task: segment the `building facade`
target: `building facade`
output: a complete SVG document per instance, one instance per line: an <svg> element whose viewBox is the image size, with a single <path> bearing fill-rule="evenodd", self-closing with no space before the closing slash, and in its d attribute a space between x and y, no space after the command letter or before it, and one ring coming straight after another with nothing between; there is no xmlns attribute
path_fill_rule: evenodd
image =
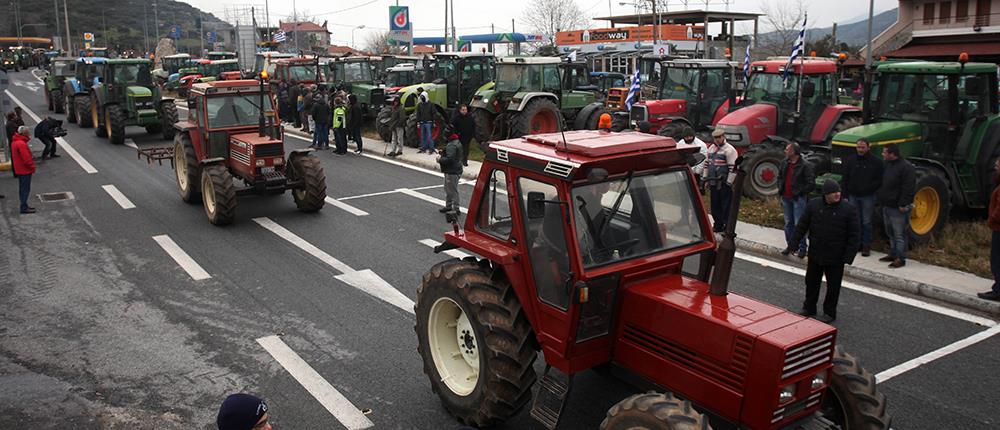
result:
<svg viewBox="0 0 1000 430"><path fill-rule="evenodd" d="M886 56L892 58L911 58L935 60L955 60L961 52L969 53L971 61L1000 62L1000 0L900 0L897 22L872 41L874 57Z"/></svg>

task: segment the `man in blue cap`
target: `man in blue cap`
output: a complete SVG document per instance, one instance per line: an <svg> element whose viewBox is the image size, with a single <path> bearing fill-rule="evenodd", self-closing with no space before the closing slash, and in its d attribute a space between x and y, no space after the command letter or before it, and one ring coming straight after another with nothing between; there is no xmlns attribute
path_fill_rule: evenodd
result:
<svg viewBox="0 0 1000 430"><path fill-rule="evenodd" d="M239 393L228 396L221 405L217 418L217 426L219 430L271 430L272 427L269 422L268 408L266 402L261 398L248 394Z"/></svg>

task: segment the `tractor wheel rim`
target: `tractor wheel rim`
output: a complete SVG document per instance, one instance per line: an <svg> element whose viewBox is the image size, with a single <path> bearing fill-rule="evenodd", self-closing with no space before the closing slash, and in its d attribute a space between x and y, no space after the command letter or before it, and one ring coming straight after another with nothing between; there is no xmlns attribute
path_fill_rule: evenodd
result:
<svg viewBox="0 0 1000 430"><path fill-rule="evenodd" d="M202 184L204 200L205 210L210 214L214 214L216 202L214 193L214 189L212 186L212 182L209 176L206 175L205 179L204 179Z"/></svg>
<svg viewBox="0 0 1000 430"><path fill-rule="evenodd" d="M92 103L91 108L92 126L94 127L98 127L99 125L97 108L96 104Z"/></svg>
<svg viewBox="0 0 1000 430"><path fill-rule="evenodd" d="M547 110L538 112L530 121L529 128L532 134L549 133L557 131L555 114L550 111Z"/></svg>
<svg viewBox="0 0 1000 430"><path fill-rule="evenodd" d="M824 418L831 421L842 428L846 428L847 421L846 410L843 400L839 397L833 389L828 387L823 400L820 411L823 417Z"/></svg>
<svg viewBox="0 0 1000 430"><path fill-rule="evenodd" d="M293 191L294 197L298 200L304 200L306 196L305 190L304 188L302 189L294 189Z"/></svg>
<svg viewBox="0 0 1000 430"><path fill-rule="evenodd" d="M176 168L176 173L178 184L182 191L187 190L188 184L187 167L185 158L183 148L175 148L174 161Z"/></svg>
<svg viewBox="0 0 1000 430"><path fill-rule="evenodd" d="M910 221L913 231L917 234L921 235L926 234L931 231L936 224L938 219L941 206L940 198L936 190L931 187L923 187L914 195L914 207L911 214Z"/></svg>
<svg viewBox="0 0 1000 430"><path fill-rule="evenodd" d="M443 297L435 301L430 310L427 327L429 348L437 371L442 381L457 396L468 396L477 386L479 375L479 344L470 321L460 306L450 298Z"/></svg>
<svg viewBox="0 0 1000 430"><path fill-rule="evenodd" d="M107 134L109 138L112 138L112 131L111 114L110 109L105 112L105 126Z"/></svg>
<svg viewBox="0 0 1000 430"><path fill-rule="evenodd" d="M777 173L779 168L777 164L770 160L759 162L753 171L753 185L760 191L765 191L772 188L776 185L777 177Z"/></svg>

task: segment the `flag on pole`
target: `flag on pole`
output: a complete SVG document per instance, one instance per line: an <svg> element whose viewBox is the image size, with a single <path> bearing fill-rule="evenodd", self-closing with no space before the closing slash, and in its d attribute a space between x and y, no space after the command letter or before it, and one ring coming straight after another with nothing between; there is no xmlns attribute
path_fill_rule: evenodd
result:
<svg viewBox="0 0 1000 430"><path fill-rule="evenodd" d="M574 62L578 61L577 60L577 51L575 50L568 55L569 61Z"/></svg>
<svg viewBox="0 0 1000 430"><path fill-rule="evenodd" d="M743 63L743 67L744 81L748 83L750 76L750 65L751 61L750 52L751 40L747 45L745 53L745 58Z"/></svg>
<svg viewBox="0 0 1000 430"><path fill-rule="evenodd" d="M632 105L638 97L640 93L641 87L640 81L639 68L637 68L631 80L631 84L625 102L626 110L630 111Z"/></svg>
<svg viewBox="0 0 1000 430"><path fill-rule="evenodd" d="M804 37L806 28L807 16L803 20L802 27L796 40L792 48L792 51L784 70L783 81L787 79L791 72L793 63L799 56L803 55L804 45Z"/></svg>
<svg viewBox="0 0 1000 430"><path fill-rule="evenodd" d="M278 30L277 32L273 34L273 41L276 42L280 43L285 41L286 39L286 35L284 31L282 30Z"/></svg>

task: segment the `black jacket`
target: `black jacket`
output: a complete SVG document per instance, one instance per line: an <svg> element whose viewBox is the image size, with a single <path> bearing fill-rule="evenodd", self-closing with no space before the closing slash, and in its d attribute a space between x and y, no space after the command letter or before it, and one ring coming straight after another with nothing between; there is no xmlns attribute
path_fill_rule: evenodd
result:
<svg viewBox="0 0 1000 430"><path fill-rule="evenodd" d="M793 172L792 185L792 196L796 198L808 195L815 187L815 178L813 169L810 163L800 156ZM779 168L778 175L779 197L785 195L785 178L790 161L786 158L781 164Z"/></svg>
<svg viewBox="0 0 1000 430"><path fill-rule="evenodd" d="M851 264L857 252L860 248L860 224L855 205L843 199L834 204L827 204L823 196L811 199L808 203L805 212L797 223L795 233L789 243L799 243L808 232L809 246L808 256L811 260L823 265Z"/></svg>
<svg viewBox="0 0 1000 430"><path fill-rule="evenodd" d="M39 139L54 139L54 136L52 134L53 129L61 125L61 121L58 121L50 118L46 118L37 124L34 130L35 137Z"/></svg>
<svg viewBox="0 0 1000 430"><path fill-rule="evenodd" d="M841 184L847 196L870 196L875 194L881 185L883 172L883 163L881 159L869 153L864 156L860 156L855 154L843 160L843 174Z"/></svg>
<svg viewBox="0 0 1000 430"><path fill-rule="evenodd" d="M392 110L389 124L393 129L398 128L406 128L407 116L404 109L400 106L395 106Z"/></svg>
<svg viewBox="0 0 1000 430"><path fill-rule="evenodd" d="M417 117L416 118L417 122L431 122L435 120L436 114L436 110L433 104L429 102L422 102L417 105L416 112Z"/></svg>
<svg viewBox="0 0 1000 430"><path fill-rule="evenodd" d="M460 175L463 169L462 160L462 148L461 143L457 140L451 140L446 145L444 152L440 157L438 161L441 167L442 172L446 174L453 174Z"/></svg>
<svg viewBox="0 0 1000 430"><path fill-rule="evenodd" d="M475 137L475 122L471 115L471 113L466 115L461 115L457 110L452 122L453 129L459 136L460 143L467 144Z"/></svg>
<svg viewBox="0 0 1000 430"><path fill-rule="evenodd" d="M5 124L6 141L9 146L12 142L12 137L16 132L19 126L16 122L7 120Z"/></svg>
<svg viewBox="0 0 1000 430"><path fill-rule="evenodd" d="M350 105L348 109L347 115L348 129L360 129L363 124L364 114L364 110L359 103L355 103Z"/></svg>
<svg viewBox="0 0 1000 430"><path fill-rule="evenodd" d="M904 207L913 203L916 185L916 176L914 167L907 161L903 159L898 159L894 161L889 161L885 163L881 185L877 192L876 197L877 203L883 207L894 208Z"/></svg>
<svg viewBox="0 0 1000 430"><path fill-rule="evenodd" d="M324 125L330 125L332 121L332 113L329 105L321 101L318 101L313 103L311 114L317 124Z"/></svg>

